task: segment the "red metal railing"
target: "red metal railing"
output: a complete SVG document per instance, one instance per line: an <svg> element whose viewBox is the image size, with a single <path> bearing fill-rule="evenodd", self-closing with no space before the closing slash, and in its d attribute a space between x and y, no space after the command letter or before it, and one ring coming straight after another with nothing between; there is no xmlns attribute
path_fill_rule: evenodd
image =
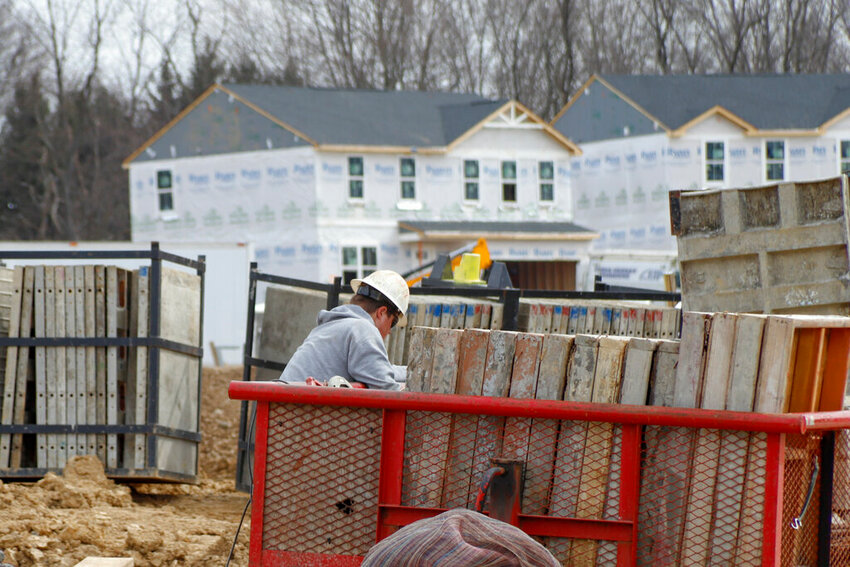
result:
<svg viewBox="0 0 850 567"><path fill-rule="evenodd" d="M525 419L529 423L551 424L551 436L563 435L567 425L607 430L611 451L598 455L585 454L585 463L606 462L604 471L617 472L615 489L599 496L614 513L597 517L560 517L550 514L519 514L517 524L525 532L564 551L560 560L577 564L605 564L605 552L616 557L616 565L677 564L679 550L669 550L684 528L653 549L639 546L639 514L651 497L641 483L641 474L649 459L643 451L644 426L694 433L731 431L750 432L765 442L750 442L750 453L760 446L758 471L749 473L757 484L756 497L749 503L761 525L749 526L757 532L757 548L737 563L767 566L782 566L783 500L785 496L786 435L798 436L850 427L850 412L771 415L733 412L380 391L306 387L257 382L231 382L229 389L230 398L257 401L250 556L252 565L357 565L370 546L403 525L444 512L444 506L411 504L408 487L413 462L405 449L420 426L422 415L446 416L429 424L452 423L451 439L454 444L459 415ZM682 455L693 457L694 437L682 436L681 448L667 455L687 471L690 462L681 462ZM433 450L444 463L448 433L432 446L421 444L422 455ZM550 477L548 495L577 479ZM666 527L686 521L684 507L680 518L663 518ZM424 493L444 491L445 486L428 486ZM721 543L735 552L735 539ZM474 425L465 433L475 435ZM687 504L688 487L683 492Z"/></svg>

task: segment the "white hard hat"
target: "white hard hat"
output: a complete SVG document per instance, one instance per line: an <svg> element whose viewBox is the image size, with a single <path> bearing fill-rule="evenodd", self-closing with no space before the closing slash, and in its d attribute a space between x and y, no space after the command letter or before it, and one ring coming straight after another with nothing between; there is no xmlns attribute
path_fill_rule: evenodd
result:
<svg viewBox="0 0 850 567"><path fill-rule="evenodd" d="M366 284L371 288L378 291L397 308L400 313L399 322L400 325L405 325L407 320L406 313L409 301L409 288L406 281L397 273L391 270L378 270L361 279L354 279L350 282L355 295L362 284Z"/></svg>

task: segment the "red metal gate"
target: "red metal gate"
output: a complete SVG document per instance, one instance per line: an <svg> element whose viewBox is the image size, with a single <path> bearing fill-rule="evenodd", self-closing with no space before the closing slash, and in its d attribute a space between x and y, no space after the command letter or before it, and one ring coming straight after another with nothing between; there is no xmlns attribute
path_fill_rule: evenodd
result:
<svg viewBox="0 0 850 567"><path fill-rule="evenodd" d="M515 524L548 547L562 563L572 565L679 565L687 562L769 566L817 564L823 515L820 511L821 432L850 427L850 412L771 415L734 412L307 387L258 382L232 382L229 391L232 399L257 401L250 556L252 565L359 565L368 548L400 527L454 507L472 507L478 479L494 457L518 460L525 466L524 485ZM799 516L795 530L789 522Z"/></svg>

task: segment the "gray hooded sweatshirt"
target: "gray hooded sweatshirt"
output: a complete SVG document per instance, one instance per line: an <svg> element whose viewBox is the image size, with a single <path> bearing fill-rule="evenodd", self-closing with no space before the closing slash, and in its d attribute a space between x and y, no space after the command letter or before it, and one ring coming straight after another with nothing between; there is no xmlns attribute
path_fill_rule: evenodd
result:
<svg viewBox="0 0 850 567"><path fill-rule="evenodd" d="M406 367L390 364L382 337L370 316L361 306L346 304L333 309L320 311L317 320L317 325L295 352L278 380L291 383L303 382L308 376L324 382L335 375L365 384L370 388L393 390L400 390L406 379Z"/></svg>

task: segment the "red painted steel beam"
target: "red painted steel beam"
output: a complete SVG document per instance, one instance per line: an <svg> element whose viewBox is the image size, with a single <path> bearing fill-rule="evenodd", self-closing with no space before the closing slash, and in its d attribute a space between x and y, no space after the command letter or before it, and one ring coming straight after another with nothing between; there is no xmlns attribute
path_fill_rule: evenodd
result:
<svg viewBox="0 0 850 567"><path fill-rule="evenodd" d="M359 556L354 556L323 554L292 552L271 550L264 550L262 560L256 563L252 560L250 565L258 565L262 567L356 567L362 564L363 557Z"/></svg>
<svg viewBox="0 0 850 567"><path fill-rule="evenodd" d="M711 410L536 400L405 392L299 386L268 382L251 382L235 381L230 383L228 391L231 399L300 404L374 408L381 409L408 410L548 419L589 421L626 424L721 429L775 433L803 433L825 422L818 414L765 414ZM841 428L844 422L850 425L850 415L846 412L835 412L842 414L832 427L820 427L824 429Z"/></svg>

